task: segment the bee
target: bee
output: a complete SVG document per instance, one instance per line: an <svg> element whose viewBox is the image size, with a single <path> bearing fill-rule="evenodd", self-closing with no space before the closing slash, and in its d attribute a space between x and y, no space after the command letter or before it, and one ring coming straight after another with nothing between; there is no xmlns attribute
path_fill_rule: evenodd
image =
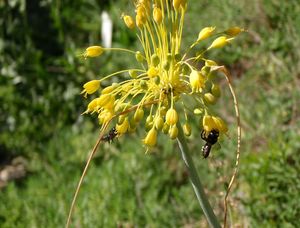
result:
<svg viewBox="0 0 300 228"><path fill-rule="evenodd" d="M108 134L103 136L101 139L101 141L103 141L111 143L113 140L118 134L118 133L115 127L113 127L108 133Z"/></svg>
<svg viewBox="0 0 300 228"><path fill-rule="evenodd" d="M203 129L201 133L201 137L205 142L206 140L206 144L202 147L202 153L204 158L207 158L209 155L212 147L218 140L219 135L219 131L214 129L211 131L206 135L206 133Z"/></svg>

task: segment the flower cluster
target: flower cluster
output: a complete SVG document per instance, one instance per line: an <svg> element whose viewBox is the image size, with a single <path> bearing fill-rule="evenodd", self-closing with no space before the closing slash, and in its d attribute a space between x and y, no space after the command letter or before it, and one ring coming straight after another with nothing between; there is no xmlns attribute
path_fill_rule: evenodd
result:
<svg viewBox="0 0 300 228"><path fill-rule="evenodd" d="M131 30L136 31L142 47L142 51L134 51L116 48L104 48L100 46L90 46L83 55L85 58L101 56L106 50L125 51L134 55L139 67L120 71L111 74L97 80L93 80L84 84L82 93L86 96L99 91L100 95L90 102L85 113L97 113L100 125L105 125L115 118L115 127L119 136L129 132L134 132L139 124L143 124L147 132L143 141L146 146L151 147L156 144L158 132L162 132L169 135L172 140L178 136L178 125L182 124L185 136L191 135L190 118L197 116L199 120L199 128L204 130L207 134L214 129L221 133L226 133L227 127L225 123L220 117L213 115L210 106L216 103L221 94L219 85L213 80L214 68L218 63L204 57L206 52L212 49L221 48L229 43L243 30L237 26L217 33L215 27L207 27L202 29L194 43L183 53L181 49L182 33L184 26L184 18L187 7L187 0L138 0L134 2L135 10L134 16L123 14L124 23ZM127 74L128 79L104 88L100 88L103 81L123 74ZM190 51L200 46L202 51L193 57L189 56ZM207 43L211 44L205 47Z"/></svg>

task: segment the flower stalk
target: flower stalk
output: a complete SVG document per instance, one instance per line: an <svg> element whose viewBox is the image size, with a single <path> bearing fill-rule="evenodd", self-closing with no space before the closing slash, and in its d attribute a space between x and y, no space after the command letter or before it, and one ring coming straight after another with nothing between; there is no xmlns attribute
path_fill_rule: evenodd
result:
<svg viewBox="0 0 300 228"><path fill-rule="evenodd" d="M219 228L221 227L215 214L208 200L207 196L204 191L203 187L200 180L195 167L191 156L187 145L183 131L181 125L180 126L179 124L178 129L179 130L177 140L181 154L183 160L188 170L189 174L190 180L199 203L203 211L210 226L214 228Z"/></svg>

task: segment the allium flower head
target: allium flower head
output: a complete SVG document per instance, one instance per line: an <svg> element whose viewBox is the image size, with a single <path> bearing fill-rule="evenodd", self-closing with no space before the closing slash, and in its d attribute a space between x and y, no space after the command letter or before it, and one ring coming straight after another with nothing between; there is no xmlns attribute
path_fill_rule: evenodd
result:
<svg viewBox="0 0 300 228"><path fill-rule="evenodd" d="M155 146L159 132L167 133L172 140L178 136L178 124L182 125L186 136L191 135L190 118L200 118L199 133L203 128L207 133L213 129L226 134L227 126L221 118L211 114L211 105L215 104L221 95L219 85L212 78L213 68L219 65L205 56L208 50L222 47L228 44L243 30L237 27L233 27L217 33L214 26L199 29L199 35L186 51L181 48L184 23L184 18L188 5L188 0L135 0L134 5L135 9L122 15L122 20L129 29L136 32L142 48L137 51L118 48L103 48L99 46L94 46L87 48L84 57L94 57L102 55L107 50L126 52L136 58L136 67L119 71L85 84L83 92L86 95L94 93L99 89L100 95L89 103L85 113L97 113L100 125L107 125L112 119L119 136L135 130L139 127L144 127L148 132L142 140L147 147ZM127 79L103 88L99 87L104 81L121 75L127 75ZM198 48L203 51L195 56L190 56L191 50ZM120 114L122 121L116 122ZM202 114L196 115L194 110Z"/></svg>

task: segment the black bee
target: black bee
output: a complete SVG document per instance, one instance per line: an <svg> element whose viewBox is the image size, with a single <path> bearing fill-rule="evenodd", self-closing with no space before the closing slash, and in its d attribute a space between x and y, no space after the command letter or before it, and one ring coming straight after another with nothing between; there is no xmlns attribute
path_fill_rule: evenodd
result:
<svg viewBox="0 0 300 228"><path fill-rule="evenodd" d="M206 158L209 156L211 148L218 140L219 135L219 131L214 129L213 130L209 132L207 136L206 137L206 133L203 129L201 133L201 137L205 142L206 140L206 143L202 148L203 157Z"/></svg>
<svg viewBox="0 0 300 228"><path fill-rule="evenodd" d="M113 140L118 134L118 133L115 127L113 127L108 133L108 134L103 136L101 139L101 141L110 142L110 144Z"/></svg>

